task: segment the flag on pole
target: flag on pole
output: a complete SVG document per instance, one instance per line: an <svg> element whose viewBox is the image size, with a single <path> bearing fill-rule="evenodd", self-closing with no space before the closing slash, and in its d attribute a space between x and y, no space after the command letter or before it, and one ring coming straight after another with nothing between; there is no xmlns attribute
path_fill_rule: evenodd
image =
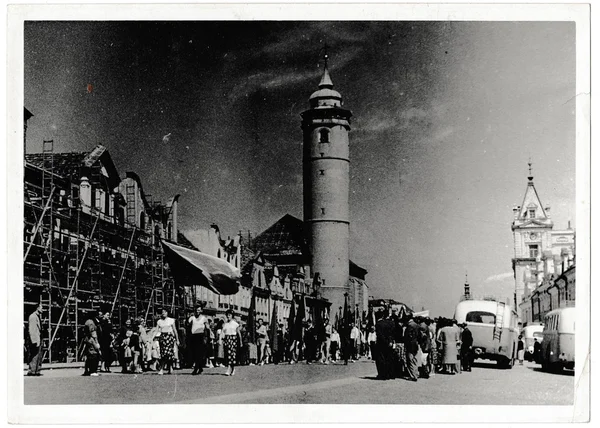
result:
<svg viewBox="0 0 600 428"><path fill-rule="evenodd" d="M304 296L302 295L300 299L300 302L297 314L296 315L293 332L292 338L297 341L302 342L303 337L303 333L305 313L306 309L305 308Z"/></svg>
<svg viewBox="0 0 600 428"><path fill-rule="evenodd" d="M222 259L203 253L173 244L161 240L166 258L175 281L179 286L194 285L200 285L209 289L217 294L226 295L236 294L239 290L239 280L241 277L239 269Z"/></svg>
<svg viewBox="0 0 600 428"><path fill-rule="evenodd" d="M249 343L256 344L256 304L254 292L252 291L251 301L247 321L247 325L246 330L248 333L248 339Z"/></svg>
<svg viewBox="0 0 600 428"><path fill-rule="evenodd" d="M294 326L295 318L295 303L293 297L291 302L290 309L290 310L287 322L287 331L289 336L289 340L292 341L294 340L293 335Z"/></svg>
<svg viewBox="0 0 600 428"><path fill-rule="evenodd" d="M343 327L348 328L350 324L352 321L352 314L349 308L348 301L348 296L346 292L345 296L344 305L343 311L342 322Z"/></svg>
<svg viewBox="0 0 600 428"><path fill-rule="evenodd" d="M278 324L278 320L277 315L278 309L275 301L274 304L270 328L270 333L271 349L273 353L278 352L278 342L277 338Z"/></svg>

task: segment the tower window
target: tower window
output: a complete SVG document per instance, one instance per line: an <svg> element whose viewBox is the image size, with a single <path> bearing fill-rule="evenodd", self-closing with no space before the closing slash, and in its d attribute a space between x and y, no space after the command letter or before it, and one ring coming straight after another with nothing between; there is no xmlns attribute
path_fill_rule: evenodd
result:
<svg viewBox="0 0 600 428"><path fill-rule="evenodd" d="M322 143L329 143L329 135L330 131L328 129L324 129L324 128L319 130L320 140L319 142Z"/></svg>
<svg viewBox="0 0 600 428"><path fill-rule="evenodd" d="M324 153L320 153L321 158L325 157L324 156Z"/></svg>
<svg viewBox="0 0 600 428"><path fill-rule="evenodd" d="M320 175L324 175L325 170L324 172L324 170L320 170Z"/></svg>
<svg viewBox="0 0 600 428"><path fill-rule="evenodd" d="M529 248L529 257L532 258L537 258L539 250L538 245L530 245Z"/></svg>
<svg viewBox="0 0 600 428"><path fill-rule="evenodd" d="M529 209L529 218L535 218L535 211L537 210L533 209Z"/></svg>
<svg viewBox="0 0 600 428"><path fill-rule="evenodd" d="M324 216L325 213L325 208L321 208L321 211Z"/></svg>

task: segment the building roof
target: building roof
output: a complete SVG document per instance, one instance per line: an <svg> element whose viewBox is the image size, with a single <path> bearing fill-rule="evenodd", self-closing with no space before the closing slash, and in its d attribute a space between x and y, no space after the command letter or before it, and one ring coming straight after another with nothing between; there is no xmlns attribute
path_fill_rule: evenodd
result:
<svg viewBox="0 0 600 428"><path fill-rule="evenodd" d="M50 155L42 153L30 153L25 155L25 161L40 168L52 169L55 174L66 178L79 177L79 172L87 153L83 152L72 152L70 153L54 153L51 160Z"/></svg>
<svg viewBox="0 0 600 428"><path fill-rule="evenodd" d="M199 251L189 240L181 231L177 231L177 244L183 247L185 247L194 250Z"/></svg>
<svg viewBox="0 0 600 428"><path fill-rule="evenodd" d="M107 180L110 187L114 188L118 186L120 179L118 172L106 147L98 144L94 149L89 152L44 153L31 153L25 155L25 160L31 164L41 168L50 169L55 174L71 180L73 182L78 182L82 175L82 168L93 168L100 165L104 167L108 176Z"/></svg>
<svg viewBox="0 0 600 428"><path fill-rule="evenodd" d="M260 252L266 255L302 255L307 253L307 249L303 233L303 221L291 215L286 214L275 223L257 236L252 241L252 249L255 253Z"/></svg>
<svg viewBox="0 0 600 428"><path fill-rule="evenodd" d="M259 254L267 258L276 256L278 265L297 262L298 256L304 257L310 253L304 238L303 221L289 214L286 214L271 226L254 238L251 243L252 254L246 259L242 256L243 261L242 266L246 264ZM367 270L349 260L349 275L364 281Z"/></svg>

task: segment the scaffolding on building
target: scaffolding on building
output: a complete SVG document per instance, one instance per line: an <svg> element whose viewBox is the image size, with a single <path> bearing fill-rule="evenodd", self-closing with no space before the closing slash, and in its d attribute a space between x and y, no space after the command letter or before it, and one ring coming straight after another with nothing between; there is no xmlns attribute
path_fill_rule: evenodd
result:
<svg viewBox="0 0 600 428"><path fill-rule="evenodd" d="M134 189L127 186L124 199L125 209L120 215L116 205L104 204L93 195L90 207L81 200L79 182L72 182L68 174L57 174L53 140L44 141L41 155L36 153L38 162L25 161L24 271L25 328L28 316L41 301L44 307L42 334L45 351L44 362L72 362L81 360L82 328L94 311L110 312L113 325L118 329L127 319L142 318L151 326L159 308L165 307L180 316L185 316L186 300L175 287L164 260L158 229L154 228L151 222L143 228L138 226L133 207ZM106 178L98 169L90 168L89 182L94 188L107 187Z"/></svg>

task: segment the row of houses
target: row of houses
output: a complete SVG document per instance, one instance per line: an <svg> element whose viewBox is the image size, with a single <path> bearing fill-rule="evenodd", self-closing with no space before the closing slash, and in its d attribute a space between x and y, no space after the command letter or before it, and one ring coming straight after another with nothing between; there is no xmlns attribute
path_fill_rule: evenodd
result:
<svg viewBox="0 0 600 428"><path fill-rule="evenodd" d="M238 236L224 238L215 223L191 241L179 228L181 196L176 193L165 203L153 199L145 190L139 176L134 172L119 173L106 147L99 145L86 152L55 153L53 141L44 141L42 153L26 154L24 166L24 323L38 302L42 302L47 309L44 315L45 343L48 347L47 362L65 362L77 360L82 326L93 310L110 311L114 324L119 325L132 318L143 318L150 324L164 307L182 321L199 303L210 316L223 317L226 309L232 309L245 321L254 297L256 317L271 321L276 310L277 321L282 323L288 318L292 303L298 308L301 300L305 300L306 318L337 317L343 308L332 308L330 302L321 295L319 277L310 272L309 254L304 240L303 221L288 214L254 238ZM162 240L207 253L225 260L241 270L242 276L239 293L230 296L218 295L201 286L180 286L174 282L161 245ZM365 280L366 270L350 261L349 301L365 302L350 309L358 315L367 309L368 289ZM26 122L33 115L25 113Z"/></svg>

